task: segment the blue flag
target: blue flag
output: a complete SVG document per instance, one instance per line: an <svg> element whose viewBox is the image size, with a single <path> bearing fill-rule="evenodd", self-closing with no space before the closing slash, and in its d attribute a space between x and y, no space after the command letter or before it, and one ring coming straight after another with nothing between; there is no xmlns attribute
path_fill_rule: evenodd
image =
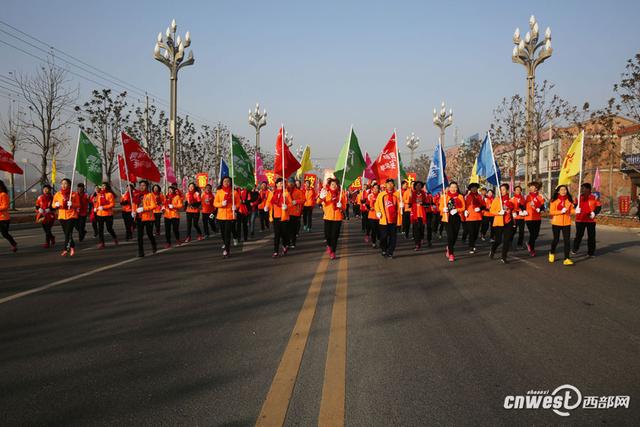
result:
<svg viewBox="0 0 640 427"><path fill-rule="evenodd" d="M219 174L219 184L223 183L222 182L222 178L226 176L230 176L229 169L229 168L224 159L221 159L220 169Z"/></svg>
<svg viewBox="0 0 640 427"><path fill-rule="evenodd" d="M479 176L485 177L489 183L498 186L501 179L499 167L494 157L490 135L488 131L482 143L477 159L477 165L476 174Z"/></svg>
<svg viewBox="0 0 640 427"><path fill-rule="evenodd" d="M442 192L443 186L443 182L445 187L448 185L445 173L446 165L446 159L444 151L439 143L435 148L428 175L426 182L427 190L434 195Z"/></svg>

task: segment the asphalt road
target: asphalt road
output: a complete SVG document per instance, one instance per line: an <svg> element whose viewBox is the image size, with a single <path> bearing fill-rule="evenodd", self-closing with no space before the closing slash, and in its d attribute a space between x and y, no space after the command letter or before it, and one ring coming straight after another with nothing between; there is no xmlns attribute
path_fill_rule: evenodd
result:
<svg viewBox="0 0 640 427"><path fill-rule="evenodd" d="M416 253L411 242L401 240L394 260L387 260L363 243L358 221L345 222L337 261L324 256L319 216L313 232L302 235L297 248L284 258L272 260L270 235L260 233L255 240L236 248L228 261L221 258L219 237L192 243L138 260L134 243L96 250L92 238L80 245L75 259L61 259L58 251L40 249L42 234L39 228L14 232L21 251L8 254L6 241L0 241L0 425L169 425L238 426L253 425L442 426L465 425L639 425L640 413L640 236L634 232L599 229L597 258L578 255L574 266L549 265L544 256L530 258L521 250L508 266L488 259L487 242L475 256L464 253L462 243L455 264L445 260L442 240ZM524 395L530 390L552 390L564 384L574 385L585 396L630 396L629 409L576 409L564 418L547 409L503 409L506 395ZM550 229L544 226L538 253L548 247Z"/></svg>

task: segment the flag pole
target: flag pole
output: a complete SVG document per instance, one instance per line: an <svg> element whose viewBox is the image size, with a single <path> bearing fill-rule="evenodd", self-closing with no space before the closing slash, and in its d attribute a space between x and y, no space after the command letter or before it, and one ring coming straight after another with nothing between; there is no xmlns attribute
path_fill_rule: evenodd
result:
<svg viewBox="0 0 640 427"><path fill-rule="evenodd" d="M235 193L235 187L234 189L235 183L234 166L233 143L233 136L231 131L229 132L230 140L230 163L231 163L230 167L231 183L232 205L232 212L235 220L236 216Z"/></svg>
<svg viewBox="0 0 640 427"><path fill-rule="evenodd" d="M400 214L403 215L404 205L402 190L400 162L398 144L398 138L396 129L394 127L394 136L396 148L396 156L398 175L398 186L399 202L399 206L401 203L403 207L400 210Z"/></svg>
<svg viewBox="0 0 640 427"><path fill-rule="evenodd" d="M124 131L121 135L122 143L123 158L123 162L125 167L126 181L128 181L127 186L127 190L129 194L130 197L129 202L131 206L131 213L133 218L135 218L134 212L133 209L133 200L132 195L129 178L130 178L128 171L127 160L126 153L124 147L124 137L123 139Z"/></svg>
<svg viewBox="0 0 640 427"><path fill-rule="evenodd" d="M498 173L496 164L495 157L493 150L492 143L489 131L487 131L487 138L488 140L491 153L493 166L494 170L494 173L498 187L498 193L500 201L501 210L503 210L502 197L500 188L501 184Z"/></svg>
<svg viewBox="0 0 640 427"><path fill-rule="evenodd" d="M78 135L75 154L74 157L74 161L72 167L72 174L70 194L70 201L71 199L71 195L73 191L74 182L76 167L77 158L78 154L79 144L81 131L79 127L78 131Z"/></svg>
<svg viewBox="0 0 640 427"><path fill-rule="evenodd" d="M440 160L441 177L442 189L442 194L444 197L445 193L445 179L444 174L443 159L442 152L443 154L442 140L440 136L438 145L439 149L438 155Z"/></svg>
<svg viewBox="0 0 640 427"><path fill-rule="evenodd" d="M166 151L163 150L163 155L164 173L164 188L165 194L167 191L167 166Z"/></svg>
<svg viewBox="0 0 640 427"><path fill-rule="evenodd" d="M281 156L282 170L281 170L283 181L283 204L285 204L287 192L287 178L289 178L285 176L285 161L284 157L285 155L284 150L286 139L285 129L283 124L281 124L281 130L282 134L281 143Z"/></svg>
<svg viewBox="0 0 640 427"><path fill-rule="evenodd" d="M122 195L123 192L122 187L122 181L121 177L119 163L118 165L118 176L119 186L120 194ZM124 159L123 157L123 161L124 163Z"/></svg>
<svg viewBox="0 0 640 427"><path fill-rule="evenodd" d="M341 182L340 193L339 198L339 202L341 202L342 198L343 189L344 181L346 174L346 170L350 148L351 137L353 132L353 125L351 125L347 143L347 151L345 154L345 163L343 169L343 176Z"/></svg>
<svg viewBox="0 0 640 427"><path fill-rule="evenodd" d="M582 181L583 164L584 140L584 128L581 132L581 140L580 161L580 168L579 179L578 196L577 205L579 208L580 204L581 191Z"/></svg>

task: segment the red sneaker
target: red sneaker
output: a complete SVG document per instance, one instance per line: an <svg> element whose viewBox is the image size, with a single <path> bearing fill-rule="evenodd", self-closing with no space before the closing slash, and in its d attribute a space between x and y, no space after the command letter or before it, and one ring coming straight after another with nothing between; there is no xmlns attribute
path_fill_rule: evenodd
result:
<svg viewBox="0 0 640 427"><path fill-rule="evenodd" d="M226 258L230 255L229 254L227 250L224 250L223 253L223 257Z"/></svg>
<svg viewBox="0 0 640 427"><path fill-rule="evenodd" d="M283 256L287 254L288 250L288 247L285 246L283 249Z"/></svg>
<svg viewBox="0 0 640 427"><path fill-rule="evenodd" d="M365 243L369 243L370 239L369 236L365 236L364 241Z"/></svg>
<svg viewBox="0 0 640 427"><path fill-rule="evenodd" d="M71 247L73 248L70 248L69 256L73 257L75 254L75 248Z"/></svg>
<svg viewBox="0 0 640 427"><path fill-rule="evenodd" d="M165 249L167 249L171 248L171 244L170 243L166 243L164 246Z"/></svg>
<svg viewBox="0 0 640 427"><path fill-rule="evenodd" d="M204 237L202 235L198 235L197 238L198 241L200 241L204 240Z"/></svg>
<svg viewBox="0 0 640 427"><path fill-rule="evenodd" d="M97 249L103 249L105 248L105 244L104 243L100 243L97 245Z"/></svg>
<svg viewBox="0 0 640 427"><path fill-rule="evenodd" d="M11 247L11 251L14 253L17 252L17 245L12 245Z"/></svg>
<svg viewBox="0 0 640 427"><path fill-rule="evenodd" d="M336 254L332 251L331 251L329 256L331 260L335 260L336 258Z"/></svg>
<svg viewBox="0 0 640 427"><path fill-rule="evenodd" d="M190 242L191 241L191 237L189 236L187 236L186 239L185 238L183 242L186 243Z"/></svg>
<svg viewBox="0 0 640 427"><path fill-rule="evenodd" d="M66 257L68 253L68 252L66 249L62 251L61 255L62 257Z"/></svg>
<svg viewBox="0 0 640 427"><path fill-rule="evenodd" d="M47 242L43 244L42 247L42 248L47 249L50 247L49 242Z"/></svg>
<svg viewBox="0 0 640 427"><path fill-rule="evenodd" d="M328 245L326 248L326 253L329 254L331 253L331 249Z"/></svg>
<svg viewBox="0 0 640 427"><path fill-rule="evenodd" d="M277 258L279 256L278 252L274 252L272 255L272 258Z"/></svg>
<svg viewBox="0 0 640 427"><path fill-rule="evenodd" d="M455 260L455 258L453 254L449 254L448 258L450 262L454 262Z"/></svg>

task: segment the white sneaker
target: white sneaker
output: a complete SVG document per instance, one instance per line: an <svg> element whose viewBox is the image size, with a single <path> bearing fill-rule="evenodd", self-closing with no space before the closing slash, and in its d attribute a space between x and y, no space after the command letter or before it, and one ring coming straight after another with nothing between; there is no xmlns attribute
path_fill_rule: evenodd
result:
<svg viewBox="0 0 640 427"><path fill-rule="evenodd" d="M233 246L237 246L238 245L238 241L237 239L233 239Z"/></svg>

